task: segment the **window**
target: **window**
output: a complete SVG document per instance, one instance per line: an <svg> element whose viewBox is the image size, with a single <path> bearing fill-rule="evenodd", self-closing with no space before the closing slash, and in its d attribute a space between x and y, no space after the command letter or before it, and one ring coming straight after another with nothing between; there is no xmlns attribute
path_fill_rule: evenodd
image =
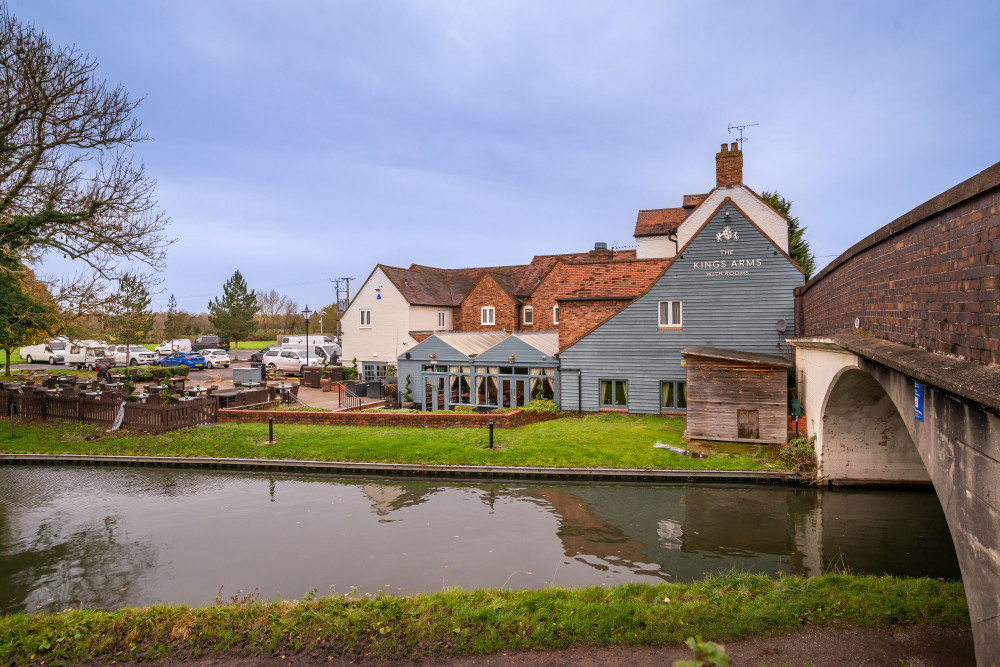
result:
<svg viewBox="0 0 1000 667"><path fill-rule="evenodd" d="M627 408L627 381L623 380L600 380L601 408Z"/></svg>
<svg viewBox="0 0 1000 667"><path fill-rule="evenodd" d="M686 382L674 382L666 381L661 383L661 400L660 404L661 410L686 410Z"/></svg>
<svg viewBox="0 0 1000 667"><path fill-rule="evenodd" d="M484 306L481 310L481 325L495 325L495 310L493 306Z"/></svg>
<svg viewBox="0 0 1000 667"><path fill-rule="evenodd" d="M682 308L681 301L659 301L659 328L680 328L682 325Z"/></svg>
<svg viewBox="0 0 1000 667"><path fill-rule="evenodd" d="M533 325L533 306L525 306L523 310L523 323L526 325Z"/></svg>
<svg viewBox="0 0 1000 667"><path fill-rule="evenodd" d="M553 312L552 319L554 325L558 325L559 321L559 308L558 304L553 306Z"/></svg>
<svg viewBox="0 0 1000 667"><path fill-rule="evenodd" d="M446 325L445 324L445 315L446 315L444 311L439 311L438 314L438 327L443 329Z"/></svg>
<svg viewBox="0 0 1000 667"><path fill-rule="evenodd" d="M386 377L387 366L387 362L362 362L362 377L363 381L373 381Z"/></svg>
<svg viewBox="0 0 1000 667"><path fill-rule="evenodd" d="M362 327L371 327L371 309L363 309L360 311L361 323L360 323Z"/></svg>

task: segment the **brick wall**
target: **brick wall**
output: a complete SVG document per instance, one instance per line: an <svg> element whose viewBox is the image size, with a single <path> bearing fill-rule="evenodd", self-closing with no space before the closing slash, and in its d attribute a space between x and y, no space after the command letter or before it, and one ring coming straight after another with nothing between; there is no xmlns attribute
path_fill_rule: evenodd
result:
<svg viewBox="0 0 1000 667"><path fill-rule="evenodd" d="M560 301L559 345L560 352L577 341L594 327L622 309L630 303L631 299L618 300Z"/></svg>
<svg viewBox="0 0 1000 667"><path fill-rule="evenodd" d="M489 420L493 419L495 428L512 428L553 419L558 416L550 413L527 412L519 410L497 415L438 412L414 413L387 413L376 411L331 412L247 410L226 409L218 411L218 422L266 423L271 415L276 423L327 425L396 427L469 428L487 427Z"/></svg>
<svg viewBox="0 0 1000 667"><path fill-rule="evenodd" d="M797 331L805 336L828 335L853 331L855 317L859 318L862 330L884 339L993 364L1000 363L1000 163L929 201L859 242L796 292Z"/></svg>
<svg viewBox="0 0 1000 667"><path fill-rule="evenodd" d="M743 156L737 142L733 142L728 149L725 143L721 144L721 150L716 156L717 187L729 187L741 185L743 181Z"/></svg>
<svg viewBox="0 0 1000 667"><path fill-rule="evenodd" d="M520 324L519 329L527 332L536 331L556 331L559 327L553 323L553 306L557 305L555 299L559 286L559 279L563 266L562 262L557 262L552 269L535 288L530 298L524 300L524 306L533 306L533 325Z"/></svg>
<svg viewBox="0 0 1000 667"><path fill-rule="evenodd" d="M519 315L514 298L500 286L498 282L490 275L486 275L469 294L462 303L458 320L461 324L460 331L472 332L485 331L499 331L504 330L512 332L517 330L517 319ZM495 310L495 325L481 325L481 310L482 306L493 306Z"/></svg>

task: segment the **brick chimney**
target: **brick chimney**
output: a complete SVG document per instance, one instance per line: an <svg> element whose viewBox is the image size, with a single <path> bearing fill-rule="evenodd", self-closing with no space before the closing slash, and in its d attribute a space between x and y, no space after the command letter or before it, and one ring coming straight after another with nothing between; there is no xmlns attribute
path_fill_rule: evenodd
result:
<svg viewBox="0 0 1000 667"><path fill-rule="evenodd" d="M720 152L716 156L717 187L729 187L742 185L743 177L742 171L743 167L743 157L742 152L738 147L738 142L733 142L728 148L726 143L722 143Z"/></svg>
<svg viewBox="0 0 1000 667"><path fill-rule="evenodd" d="M613 251L607 248L607 244L604 242L596 242L593 250L589 251L588 254L589 259L595 261L609 261L613 259L614 255Z"/></svg>

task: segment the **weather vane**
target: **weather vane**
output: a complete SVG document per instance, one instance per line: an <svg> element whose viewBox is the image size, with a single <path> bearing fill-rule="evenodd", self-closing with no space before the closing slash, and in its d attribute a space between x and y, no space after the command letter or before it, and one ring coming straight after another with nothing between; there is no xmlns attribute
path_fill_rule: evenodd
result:
<svg viewBox="0 0 1000 667"><path fill-rule="evenodd" d="M734 130L739 130L740 135L738 141L740 145L740 149L742 150L743 144L748 138L743 137L743 130L746 128L759 125L758 123L751 123L753 124L736 125L730 124L727 129L730 133Z"/></svg>

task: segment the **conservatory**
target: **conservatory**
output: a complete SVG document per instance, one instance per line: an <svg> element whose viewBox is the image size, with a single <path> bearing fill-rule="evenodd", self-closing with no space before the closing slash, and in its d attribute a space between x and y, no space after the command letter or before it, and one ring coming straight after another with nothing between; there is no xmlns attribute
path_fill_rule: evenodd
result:
<svg viewBox="0 0 1000 667"><path fill-rule="evenodd" d="M398 359L400 393L404 400L411 400L426 411L449 410L459 406L468 406L483 411L499 408L520 407L535 399L558 400L558 361L555 356L559 337L556 332L508 334L501 332L483 333L452 333L432 335Z"/></svg>

